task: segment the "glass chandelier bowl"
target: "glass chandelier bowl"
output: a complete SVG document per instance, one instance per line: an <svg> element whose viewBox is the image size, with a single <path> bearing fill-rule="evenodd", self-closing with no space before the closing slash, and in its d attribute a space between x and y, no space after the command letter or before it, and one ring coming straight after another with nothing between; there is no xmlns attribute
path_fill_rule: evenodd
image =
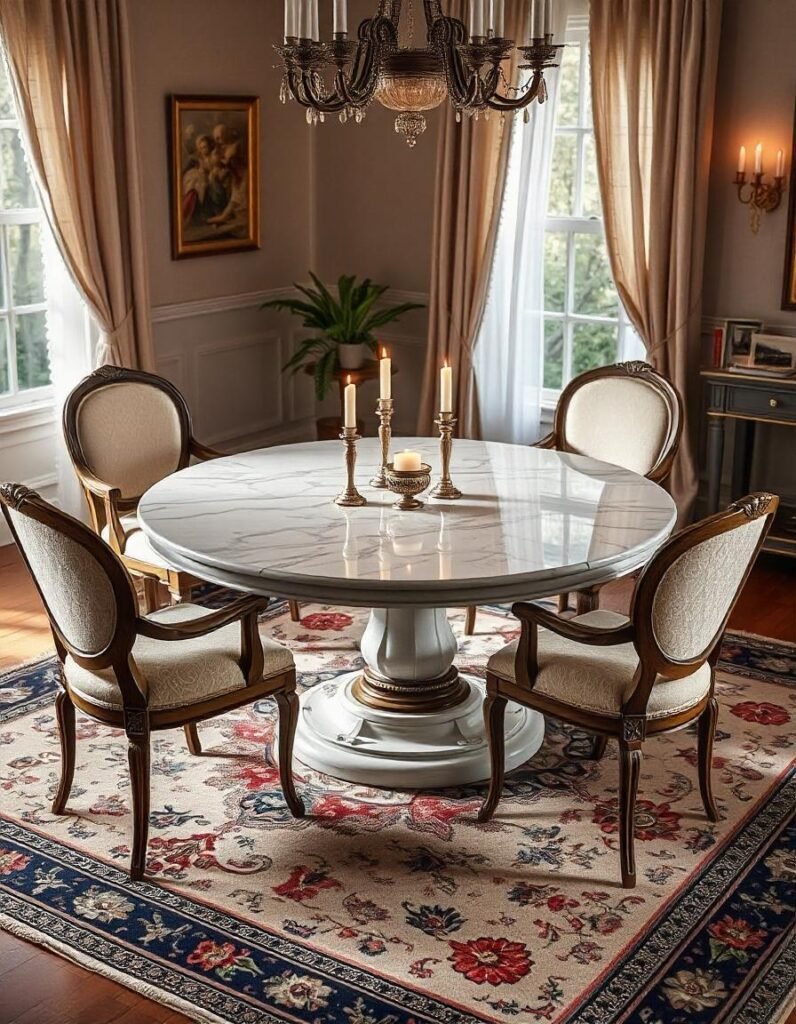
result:
<svg viewBox="0 0 796 1024"><path fill-rule="evenodd" d="M426 129L426 120L422 112L438 107L447 97L448 89L442 60L436 53L425 49L401 49L387 56L382 65L376 90L376 98L384 107L399 112L395 122L395 131L404 136L408 146L415 147L418 138Z"/></svg>

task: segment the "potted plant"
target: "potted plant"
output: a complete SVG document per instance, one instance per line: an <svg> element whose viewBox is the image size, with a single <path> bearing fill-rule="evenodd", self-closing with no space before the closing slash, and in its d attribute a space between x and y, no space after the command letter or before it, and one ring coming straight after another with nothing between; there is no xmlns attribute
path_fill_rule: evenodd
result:
<svg viewBox="0 0 796 1024"><path fill-rule="evenodd" d="M274 300L264 303L262 307L285 310L301 318L303 326L312 331L313 335L303 341L282 369L296 374L305 364L312 363L316 397L321 401L331 386L335 369L358 369L363 365L369 351L377 352L377 340L374 332L379 328L398 319L408 311L424 307L416 303L405 303L373 309L377 302L389 290L388 286L377 285L367 278L358 283L355 276L341 276L337 283L337 298L314 274L309 273L315 287L294 285L303 298Z"/></svg>

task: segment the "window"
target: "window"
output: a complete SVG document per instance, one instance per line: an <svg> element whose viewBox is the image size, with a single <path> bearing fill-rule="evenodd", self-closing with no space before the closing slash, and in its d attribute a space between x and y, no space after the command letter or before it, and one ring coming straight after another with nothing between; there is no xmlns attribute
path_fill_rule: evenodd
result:
<svg viewBox="0 0 796 1024"><path fill-rule="evenodd" d="M554 405L559 391L574 377L587 370L619 360L644 357L643 345L624 312L614 285L604 238L591 109L588 33L586 18L570 19L561 64L545 236L544 263L544 337L543 402Z"/></svg>
<svg viewBox="0 0 796 1024"><path fill-rule="evenodd" d="M42 218L35 189L26 162L5 64L0 59L0 409L49 397L50 373L48 356L42 249Z"/></svg>

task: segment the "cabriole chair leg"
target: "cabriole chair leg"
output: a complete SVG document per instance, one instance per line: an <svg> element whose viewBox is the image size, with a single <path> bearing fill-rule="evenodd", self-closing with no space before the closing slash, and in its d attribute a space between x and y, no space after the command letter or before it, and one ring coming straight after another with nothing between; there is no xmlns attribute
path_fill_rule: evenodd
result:
<svg viewBox="0 0 796 1024"><path fill-rule="evenodd" d="M66 690L60 689L56 697L55 707L61 750L61 774L58 789L52 805L52 813L59 815L63 814L71 791L75 767L75 708Z"/></svg>
<svg viewBox="0 0 796 1024"><path fill-rule="evenodd" d="M189 750L192 755L198 756L202 754L202 748L196 723L192 723L184 726L184 731L186 740Z"/></svg>
<svg viewBox="0 0 796 1024"><path fill-rule="evenodd" d="M698 744L698 772L700 791L705 811L709 819L714 822L718 821L720 817L713 794L711 773L713 748L718 712L718 704L715 697L711 697L697 722Z"/></svg>
<svg viewBox="0 0 796 1024"><path fill-rule="evenodd" d="M300 606L298 601L292 599L288 601L291 621L296 622L301 622Z"/></svg>
<svg viewBox="0 0 796 1024"><path fill-rule="evenodd" d="M131 735L128 730L128 760L131 783L133 807L133 836L130 873L132 880L141 880L144 876L146 864L146 856L150 807L150 746L148 725L143 732Z"/></svg>
<svg viewBox="0 0 796 1024"><path fill-rule="evenodd" d="M293 749L295 733L299 712L299 700L295 691L276 693L275 698L279 711L279 736L278 740L280 781L287 805L295 818L302 818L305 814L305 807L295 788L292 766Z"/></svg>
<svg viewBox="0 0 796 1024"><path fill-rule="evenodd" d="M642 757L642 753L640 747L630 747L623 739L619 743L620 765L620 783L619 804L620 826L620 857L622 884L624 888L634 888L636 883L634 844L635 807Z"/></svg>
<svg viewBox="0 0 796 1024"><path fill-rule="evenodd" d="M476 606L468 606L466 609L466 613L464 629L464 634L471 637L475 631L477 610Z"/></svg>
<svg viewBox="0 0 796 1024"><path fill-rule="evenodd" d="M491 766L489 791L478 813L478 821L485 822L491 818L498 803L503 789L505 770L505 740L504 723L507 700L494 690L488 690L484 705L484 722L489 745Z"/></svg>

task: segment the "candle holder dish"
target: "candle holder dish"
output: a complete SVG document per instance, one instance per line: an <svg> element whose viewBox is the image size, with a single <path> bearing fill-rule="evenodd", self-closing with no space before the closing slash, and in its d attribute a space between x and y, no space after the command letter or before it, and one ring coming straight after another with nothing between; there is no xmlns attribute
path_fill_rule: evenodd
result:
<svg viewBox="0 0 796 1024"><path fill-rule="evenodd" d="M354 473L356 462L356 444L359 439L356 427L344 427L339 436L344 443L345 449L345 458L347 481L345 489L334 499L335 503L341 506L348 507L362 506L367 504L366 499L357 491L354 480Z"/></svg>
<svg viewBox="0 0 796 1024"><path fill-rule="evenodd" d="M391 438L391 421L393 413L393 398L385 399L379 398L376 411L380 422L378 433L381 447L381 463L378 470L370 482L370 486L385 490L388 486L386 474L386 468L388 463Z"/></svg>
<svg viewBox="0 0 796 1024"><path fill-rule="evenodd" d="M462 497L462 492L453 485L450 474L450 464L452 452L452 438L453 430L457 420L451 412L440 412L438 417L434 422L438 426L440 434L441 474L440 480L430 493L430 497L447 500L457 500Z"/></svg>
<svg viewBox="0 0 796 1024"><path fill-rule="evenodd" d="M427 489L430 483L431 466L422 462L419 470L396 470L391 462L385 466L387 486L391 492L401 495L400 500L395 503L394 507L400 510L413 510L423 507L424 503L416 498L416 495L421 493Z"/></svg>

